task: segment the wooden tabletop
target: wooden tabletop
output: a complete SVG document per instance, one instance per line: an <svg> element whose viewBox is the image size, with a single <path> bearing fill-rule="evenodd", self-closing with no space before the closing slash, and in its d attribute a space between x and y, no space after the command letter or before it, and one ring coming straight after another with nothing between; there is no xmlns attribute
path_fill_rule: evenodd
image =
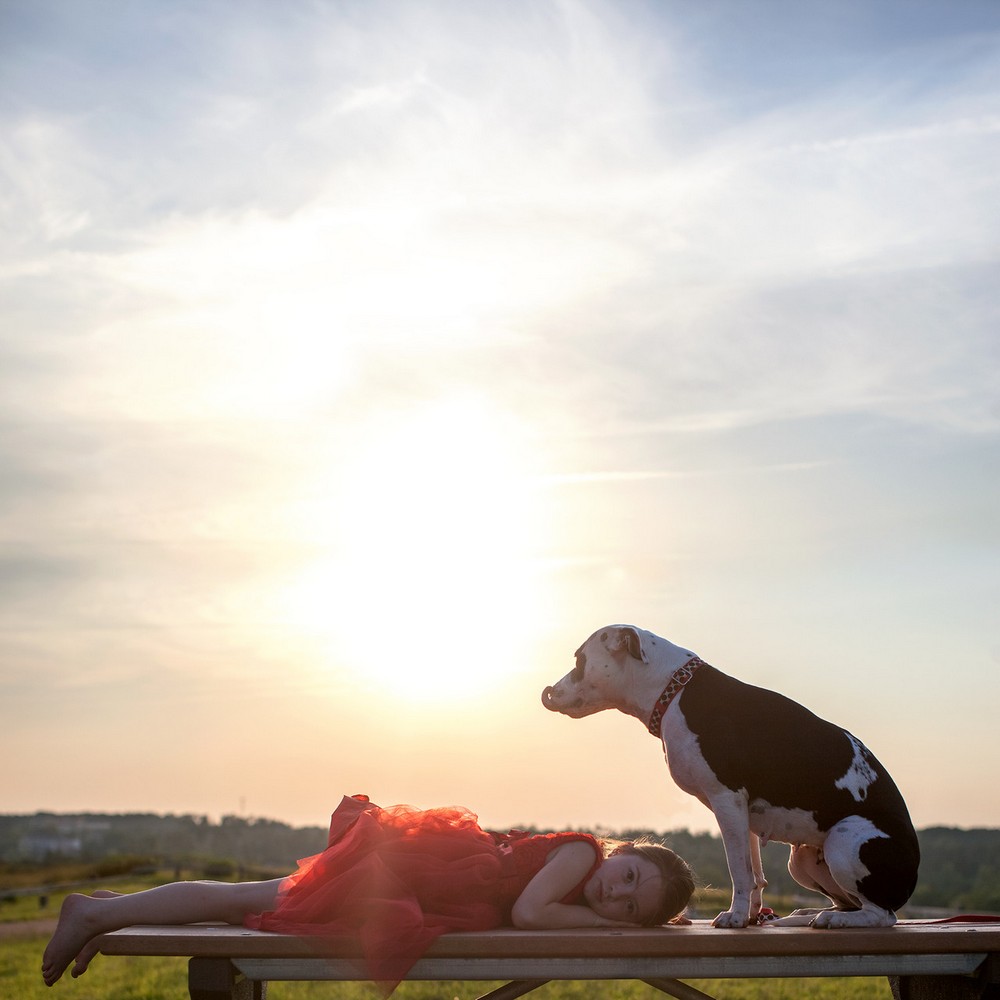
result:
<svg viewBox="0 0 1000 1000"><path fill-rule="evenodd" d="M807 927L764 926L730 930L713 928L708 921L696 921L693 925L650 928L525 931L505 928L491 931L447 934L436 940L426 952L427 957L454 958L481 957L596 957L679 956L702 957L733 956L937 954L1000 953L1000 923L948 923L900 922L893 928L819 930ZM349 958L359 955L354 939L314 939L255 931L227 925L200 924L177 926L135 926L103 935L98 939L99 950L106 955L214 956L268 958L294 958L318 955Z"/></svg>

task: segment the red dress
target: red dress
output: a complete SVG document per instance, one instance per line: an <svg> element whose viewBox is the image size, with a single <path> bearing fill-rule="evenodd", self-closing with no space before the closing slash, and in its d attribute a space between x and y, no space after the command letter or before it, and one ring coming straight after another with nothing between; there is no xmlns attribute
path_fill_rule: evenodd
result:
<svg viewBox="0 0 1000 1000"><path fill-rule="evenodd" d="M596 863L563 902L582 902L582 889L603 857L595 839L586 833L530 835L516 831L501 836L481 829L475 814L456 806L421 811L407 805L380 808L363 796L345 797L332 815L327 849L300 862L297 870L282 883L274 911L248 916L244 924L250 928L309 936L353 936L359 939L371 979L392 989L437 936L447 932L485 930L509 923L512 905L555 847L575 839L593 844Z"/></svg>

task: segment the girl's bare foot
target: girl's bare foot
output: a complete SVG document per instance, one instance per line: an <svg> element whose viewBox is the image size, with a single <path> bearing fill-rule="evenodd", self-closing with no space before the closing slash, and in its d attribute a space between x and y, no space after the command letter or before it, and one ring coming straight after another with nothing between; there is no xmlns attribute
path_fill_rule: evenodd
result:
<svg viewBox="0 0 1000 1000"><path fill-rule="evenodd" d="M66 897L61 908L57 928L43 954L42 975L46 985L51 986L59 979L69 964L75 957L80 956L73 973L75 977L83 973L96 952L96 947L85 947L101 930L96 921L95 907L100 906L97 900L82 894L75 893Z"/></svg>
<svg viewBox="0 0 1000 1000"><path fill-rule="evenodd" d="M77 956L71 974L73 978L77 978L87 971L90 963L98 952L98 947L92 938L81 950ZM96 890L90 895L95 898L109 898L122 895L122 893L110 890Z"/></svg>

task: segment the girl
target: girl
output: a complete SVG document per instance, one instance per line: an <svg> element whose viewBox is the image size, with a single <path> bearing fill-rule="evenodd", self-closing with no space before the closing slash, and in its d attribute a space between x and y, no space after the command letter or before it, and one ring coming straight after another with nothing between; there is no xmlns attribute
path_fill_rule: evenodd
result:
<svg viewBox="0 0 1000 1000"><path fill-rule="evenodd" d="M175 882L132 894L69 895L63 904L57 929L43 955L42 974L47 986L57 981L75 956L73 977L83 974L97 951L94 939L101 934L133 924L175 924L215 921L304 936L357 936L371 977L390 992L435 938L444 932L485 930L506 924L521 928L605 927L664 924L684 910L695 886L690 867L672 851L658 844L602 842L586 833L527 834L515 831L501 836L481 829L474 814L457 806L422 811L409 806L378 807L365 796L345 797L332 815L327 849L302 862L288 878L246 883Z"/></svg>

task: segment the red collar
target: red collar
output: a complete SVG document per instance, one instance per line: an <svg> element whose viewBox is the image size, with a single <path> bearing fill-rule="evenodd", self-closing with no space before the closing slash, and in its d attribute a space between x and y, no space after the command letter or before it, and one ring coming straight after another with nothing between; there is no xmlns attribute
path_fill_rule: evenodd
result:
<svg viewBox="0 0 1000 1000"><path fill-rule="evenodd" d="M656 702L648 723L648 728L652 735L660 737L660 728L663 717L669 705L691 679L699 668L707 665L699 657L695 656L673 672L666 686Z"/></svg>

